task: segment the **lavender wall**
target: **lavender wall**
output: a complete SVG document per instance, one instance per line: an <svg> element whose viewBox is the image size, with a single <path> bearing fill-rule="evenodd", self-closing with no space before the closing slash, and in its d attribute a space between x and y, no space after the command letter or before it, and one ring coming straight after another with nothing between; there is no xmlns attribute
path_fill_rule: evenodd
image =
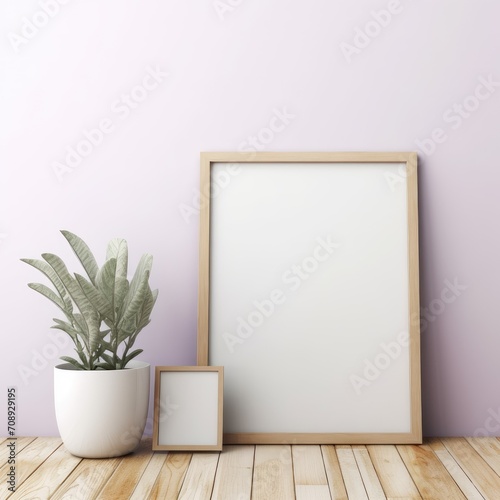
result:
<svg viewBox="0 0 500 500"><path fill-rule="evenodd" d="M314 1L277 0L273 2L237 0L109 2L40 0L2 3L0 10L0 83L0 194L1 386L16 385L19 391L18 435L56 435L52 393L52 368L58 356L72 351L48 328L57 311L25 285L39 277L18 259L50 251L75 262L58 230L64 227L84 237L102 260L108 239L118 236L128 239L133 266L144 251L155 255L152 285L161 289L153 321L141 338L142 358L154 365L195 363L198 231L195 194L199 183L199 152L205 150L234 150L253 147L266 151L419 150L420 169L421 302L424 307L422 345L424 433L428 435L500 434L500 337L498 333L500 239L497 219L499 211L500 61L498 57L500 4L493 1ZM281 116L281 131L263 132L274 116ZM0 415L5 415L6 395L0 398ZM86 131L98 145L85 144ZM68 152L79 147L81 159Z"/></svg>

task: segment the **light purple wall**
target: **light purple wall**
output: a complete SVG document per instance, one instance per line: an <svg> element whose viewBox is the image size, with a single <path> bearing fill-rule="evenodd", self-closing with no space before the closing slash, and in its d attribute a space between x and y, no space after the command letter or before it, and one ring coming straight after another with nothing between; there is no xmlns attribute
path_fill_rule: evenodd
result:
<svg viewBox="0 0 500 500"><path fill-rule="evenodd" d="M198 216L186 216L199 182L199 151L236 150L267 126L277 109L295 116L263 149L269 151L420 151L421 304L435 311L422 335L424 434L445 435L500 434L499 233L500 60L498 56L500 4L494 1L441 0L315 1L277 0L273 2L242 0L109 2L66 0L64 5L45 0L50 16L43 14L42 1L2 2L0 9L0 165L0 284L1 386L16 385L19 390L18 435L56 435L52 391L52 368L59 355L71 353L71 346L59 348L51 341L49 325L58 312L25 285L40 278L18 259L48 251L73 259L58 229L66 228L84 237L102 260L107 241L116 235L128 239L133 266L144 251L155 255L152 284L161 290L152 323L142 335L143 359L153 365L195 364L196 338ZM68 146L76 147L88 131L101 123L111 129L78 165L57 177L53 163L64 162ZM145 82L150 90L134 90L138 102L131 108L119 101L142 82L152 67L161 72ZM446 279L467 287L441 301ZM436 150L416 145L438 128ZM464 103L471 111L461 119L453 106ZM0 396L0 414L5 420L6 395ZM391 17L378 15L377 25L374 12L391 9ZM493 80L492 88L478 87L482 79Z"/></svg>

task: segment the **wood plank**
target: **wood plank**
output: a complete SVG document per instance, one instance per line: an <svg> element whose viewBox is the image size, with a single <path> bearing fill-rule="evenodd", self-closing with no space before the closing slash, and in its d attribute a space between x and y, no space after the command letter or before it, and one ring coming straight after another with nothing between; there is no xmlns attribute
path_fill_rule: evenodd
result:
<svg viewBox="0 0 500 500"><path fill-rule="evenodd" d="M253 480L252 489L252 500L266 500L270 499L283 500L291 499L295 497L294 486L291 445L257 445L255 451Z"/></svg>
<svg viewBox="0 0 500 500"><path fill-rule="evenodd" d="M144 472L136 486L129 500L143 500L147 498L164 498L165 494L162 497L154 496L152 492L161 470L167 458L167 454L154 453L151 458Z"/></svg>
<svg viewBox="0 0 500 500"><path fill-rule="evenodd" d="M17 437L14 439L5 439L0 450L0 472L3 478L12 465L16 466L16 477L17 475L19 466L18 457L19 454L22 450L36 439L35 437ZM12 492L8 490L9 485L3 484L0 487L0 493L12 495ZM15 464L11 464L7 464L7 460L11 457L11 449L15 458ZM13 448L8 447L11 443L15 444ZM19 482L16 483L16 489L19 485Z"/></svg>
<svg viewBox="0 0 500 500"><path fill-rule="evenodd" d="M336 450L339 463L347 492L349 498L355 498L361 500L368 500L368 498L354 455L353 451L350 446L343 445L341 446L336 446Z"/></svg>
<svg viewBox="0 0 500 500"><path fill-rule="evenodd" d="M320 446L316 445L293 445L292 451L294 478L295 485L328 485L325 469L321 452Z"/></svg>
<svg viewBox="0 0 500 500"><path fill-rule="evenodd" d="M331 496L333 500L348 500L347 492L344 483L340 466L335 448L333 445L322 445L321 448L322 453Z"/></svg>
<svg viewBox="0 0 500 500"><path fill-rule="evenodd" d="M460 489L450 476L447 470L429 446L425 445L417 446L407 445L403 446L399 445L397 448L420 493L423 498L434 498L454 500L466 500Z"/></svg>
<svg viewBox="0 0 500 500"><path fill-rule="evenodd" d="M10 455L10 450L7 446L11 441L15 443L15 452L16 456L19 455L20 451L33 442L37 438L33 437L19 437L14 440L5 440L4 444L0 447L0 466L4 467L4 463Z"/></svg>
<svg viewBox="0 0 500 500"><path fill-rule="evenodd" d="M352 449L367 495L370 500L387 500L381 484L369 455L368 451L364 445L353 445Z"/></svg>
<svg viewBox="0 0 500 500"><path fill-rule="evenodd" d="M50 498L61 484L65 481L67 477L78 465L83 459L71 455L64 446L59 446L29 477L9 498L12 500L22 500L28 498Z"/></svg>
<svg viewBox="0 0 500 500"><path fill-rule="evenodd" d="M477 438L466 438L468 442L476 451L489 465L499 476L500 474L500 443L497 439L493 439L489 437L479 437Z"/></svg>
<svg viewBox="0 0 500 500"><path fill-rule="evenodd" d="M210 453L204 454L198 453L193 455L192 459L179 495L179 500L190 500L194 499L201 500L205 499L210 500L220 453Z"/></svg>
<svg viewBox="0 0 500 500"><path fill-rule="evenodd" d="M296 500L331 500L330 492L327 485L296 485Z"/></svg>
<svg viewBox="0 0 500 500"><path fill-rule="evenodd" d="M484 500L484 498L477 489L446 448L442 442L438 439L430 439L428 442L431 448L446 468L448 472L464 494L468 500Z"/></svg>
<svg viewBox="0 0 500 500"><path fill-rule="evenodd" d="M219 458L215 480L213 493L211 498L223 500L229 499L250 500L251 496L253 469L255 446L245 445L238 445L236 446L225 446Z"/></svg>
<svg viewBox="0 0 500 500"><path fill-rule="evenodd" d="M64 483L57 489L51 500L68 499L95 499L123 458L113 458L111 459L83 459L68 477Z"/></svg>
<svg viewBox="0 0 500 500"><path fill-rule="evenodd" d="M61 446L61 442L60 438L48 437L43 438L36 438L18 453L16 459L16 489L19 489L23 483L55 450ZM0 484L0 498L6 498L13 492L9 492L7 482L2 480ZM6 477L7 471L10 465L6 463L0 470L0 477Z"/></svg>
<svg viewBox="0 0 500 500"><path fill-rule="evenodd" d="M143 440L137 450L123 458L97 497L98 500L105 500L111 498L114 500L128 500L134 491L135 488L146 468L152 456L152 441L150 438Z"/></svg>
<svg viewBox="0 0 500 500"><path fill-rule="evenodd" d="M157 479L152 489L150 497L156 499L177 499L182 486L193 455L184 453L174 452L169 452L164 462Z"/></svg>
<svg viewBox="0 0 500 500"><path fill-rule="evenodd" d="M369 445L367 448L372 462L383 487L386 496L388 500L399 498L412 499L421 499L419 492L394 445Z"/></svg>
<svg viewBox="0 0 500 500"><path fill-rule="evenodd" d="M497 498L500 491L500 478L493 470L468 442L465 438L446 438L441 440L460 466L469 477L481 494L487 498Z"/></svg>

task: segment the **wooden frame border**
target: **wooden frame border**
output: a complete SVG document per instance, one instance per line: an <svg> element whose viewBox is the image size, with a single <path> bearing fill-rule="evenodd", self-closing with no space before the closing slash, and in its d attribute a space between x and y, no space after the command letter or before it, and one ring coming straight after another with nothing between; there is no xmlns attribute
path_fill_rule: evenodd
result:
<svg viewBox="0 0 500 500"><path fill-rule="evenodd" d="M201 152L200 190L201 194L198 311L197 362L201 366L208 365L209 359L208 347L209 343L210 213L211 165L218 162L231 163L256 163L260 162L287 163L313 162L318 163L404 163L406 167L407 202L409 303L410 373L410 433L404 433L250 433L224 434L224 444L278 444L283 443L306 444L415 444L422 443L420 355L420 327L419 280L418 222L417 152L330 152L326 153L228 152Z"/></svg>
<svg viewBox="0 0 500 500"><path fill-rule="evenodd" d="M223 380L224 368L220 366L155 366L154 411L153 433L152 442L152 450L187 451L221 451L223 443ZM217 433L217 443L210 445L162 445L158 443L159 435L159 428L160 394L161 374L165 372L214 372L218 373L218 410Z"/></svg>

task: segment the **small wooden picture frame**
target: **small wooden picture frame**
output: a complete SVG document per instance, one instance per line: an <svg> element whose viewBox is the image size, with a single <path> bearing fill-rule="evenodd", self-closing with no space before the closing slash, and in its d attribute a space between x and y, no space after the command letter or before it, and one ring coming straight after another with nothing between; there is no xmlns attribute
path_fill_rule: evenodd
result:
<svg viewBox="0 0 500 500"><path fill-rule="evenodd" d="M222 450L223 408L223 366L157 366L155 370L155 394L154 407L153 450L188 451L195 451Z"/></svg>

